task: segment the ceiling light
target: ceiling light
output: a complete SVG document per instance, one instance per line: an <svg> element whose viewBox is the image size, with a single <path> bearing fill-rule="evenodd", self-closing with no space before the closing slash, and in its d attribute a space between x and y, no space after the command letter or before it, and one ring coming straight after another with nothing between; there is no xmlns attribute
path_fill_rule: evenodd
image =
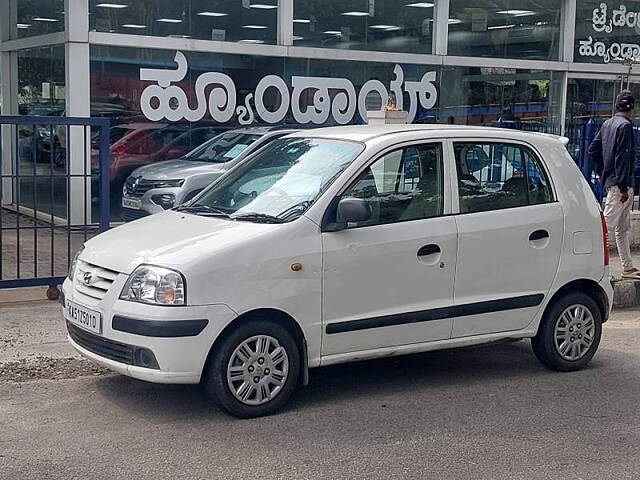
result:
<svg viewBox="0 0 640 480"><path fill-rule="evenodd" d="M203 11L205 12L200 12L196 14L200 16L217 17L221 17L229 15L226 13L215 12Z"/></svg>
<svg viewBox="0 0 640 480"><path fill-rule="evenodd" d="M275 5L263 4L254 4L249 6L251 7L249 8L258 9L277 9L277 6Z"/></svg>
<svg viewBox="0 0 640 480"><path fill-rule="evenodd" d="M251 39L242 39L244 40L239 40L239 43L244 43L261 44L265 42L263 40Z"/></svg>
<svg viewBox="0 0 640 480"><path fill-rule="evenodd" d="M175 24L182 23L182 20L180 19L162 18L155 20L158 22L166 23L170 23Z"/></svg>
<svg viewBox="0 0 640 480"><path fill-rule="evenodd" d="M29 24L19 23L15 26L19 29L26 29L31 27L33 25Z"/></svg>
<svg viewBox="0 0 640 480"><path fill-rule="evenodd" d="M295 19L294 18L293 23L306 24L310 24L311 22L311 20L309 19Z"/></svg>
<svg viewBox="0 0 640 480"><path fill-rule="evenodd" d="M524 16L535 15L536 12L528 10L523 10L513 9L511 10L504 10L498 11L495 13L501 14L517 16Z"/></svg>
<svg viewBox="0 0 640 480"><path fill-rule="evenodd" d="M387 25L381 24L383 25L373 25L368 28L375 29L386 30L392 28L397 27L393 25Z"/></svg>
<svg viewBox="0 0 640 480"><path fill-rule="evenodd" d="M148 27L144 25L134 24L123 24L122 27L124 28L139 29L143 29Z"/></svg>
<svg viewBox="0 0 640 480"><path fill-rule="evenodd" d="M332 35L340 35L343 33L340 31L336 31L328 30L330 31L326 31L322 32L325 34Z"/></svg>
<svg viewBox="0 0 640 480"><path fill-rule="evenodd" d="M96 7L106 8L119 9L126 8L129 6L124 4L106 3L99 3L101 4L97 4Z"/></svg>
<svg viewBox="0 0 640 480"><path fill-rule="evenodd" d="M345 12L340 15L347 16L354 16L359 17L364 16L368 16L369 14L368 12L356 11L352 11L348 12Z"/></svg>
<svg viewBox="0 0 640 480"><path fill-rule="evenodd" d="M488 30L505 29L509 29L515 27L515 24L511 24L509 25L503 25L493 26L487 27Z"/></svg>
<svg viewBox="0 0 640 480"><path fill-rule="evenodd" d="M458 24L462 23L462 20L454 18L449 18L448 20L448 24L452 25L453 24Z"/></svg>
<svg viewBox="0 0 640 480"><path fill-rule="evenodd" d="M35 17L31 19L34 21L49 22L57 22L60 20L51 18L43 17Z"/></svg>
<svg viewBox="0 0 640 480"><path fill-rule="evenodd" d="M294 36L291 38L295 41L303 40L305 38L301 36Z"/></svg>
<svg viewBox="0 0 640 480"><path fill-rule="evenodd" d="M245 25L241 27L243 28L250 29L254 29L258 30L262 29L266 29L269 27L262 25Z"/></svg>
<svg viewBox="0 0 640 480"><path fill-rule="evenodd" d="M397 31L401 30L401 27L397 26L390 26L390 27L385 30L385 31L389 32L393 31Z"/></svg>
<svg viewBox="0 0 640 480"><path fill-rule="evenodd" d="M429 2L418 2L416 3L409 4L405 5L408 7L425 8L430 8L434 6L434 4Z"/></svg>

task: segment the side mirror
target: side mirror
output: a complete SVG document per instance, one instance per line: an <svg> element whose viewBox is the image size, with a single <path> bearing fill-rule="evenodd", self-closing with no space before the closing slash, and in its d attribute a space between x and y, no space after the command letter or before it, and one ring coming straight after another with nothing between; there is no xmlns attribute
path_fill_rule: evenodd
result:
<svg viewBox="0 0 640 480"><path fill-rule="evenodd" d="M349 197L341 199L338 204L336 214L336 224L345 226L349 223L359 223L368 221L371 217L371 211L367 201L360 198Z"/></svg>

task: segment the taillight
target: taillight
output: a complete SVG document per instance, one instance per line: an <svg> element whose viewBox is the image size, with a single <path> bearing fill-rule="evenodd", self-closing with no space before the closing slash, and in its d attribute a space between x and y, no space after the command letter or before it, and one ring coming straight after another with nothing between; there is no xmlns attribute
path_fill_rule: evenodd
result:
<svg viewBox="0 0 640 480"><path fill-rule="evenodd" d="M126 154L128 150L126 144L122 144L113 149L113 154L118 155L122 155Z"/></svg>
<svg viewBox="0 0 640 480"><path fill-rule="evenodd" d="M607 266L609 265L609 257L608 238L608 234L606 222L603 212L600 212L602 228L603 246L603 253L604 265Z"/></svg>

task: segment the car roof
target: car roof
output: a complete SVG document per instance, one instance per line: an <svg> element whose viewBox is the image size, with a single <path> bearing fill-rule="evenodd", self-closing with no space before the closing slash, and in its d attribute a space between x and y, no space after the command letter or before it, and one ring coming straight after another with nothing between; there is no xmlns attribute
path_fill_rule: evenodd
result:
<svg viewBox="0 0 640 480"><path fill-rule="evenodd" d="M271 133L276 133L276 132L284 134L294 133L302 130L298 128L285 127L277 126L259 126L257 127L250 127L238 128L226 130L220 133L242 133L256 135L265 135Z"/></svg>
<svg viewBox="0 0 640 480"><path fill-rule="evenodd" d="M297 137L308 137L329 138L365 142L387 135L412 132L444 133L460 132L466 135L472 135L476 134L482 136L489 134L494 136L516 135L525 138L529 136L539 136L558 139L564 143L566 139L555 135L533 132L526 132L519 130L491 127L433 124L428 125L422 124L401 124L393 125L386 124L382 125L356 125L320 128L295 132L292 136Z"/></svg>

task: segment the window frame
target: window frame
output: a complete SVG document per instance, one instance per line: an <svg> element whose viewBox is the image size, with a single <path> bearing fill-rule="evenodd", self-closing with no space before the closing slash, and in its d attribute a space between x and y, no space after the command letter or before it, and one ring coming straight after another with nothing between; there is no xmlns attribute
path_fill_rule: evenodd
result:
<svg viewBox="0 0 640 480"><path fill-rule="evenodd" d="M548 167L543 159L544 158L539 149L529 142L517 139L501 139L494 137L458 137L447 139L448 149L451 162L451 187L452 209L454 215L465 215L484 214L497 211L511 210L515 209L537 207L553 204L559 202L552 175L550 175ZM551 197L550 202L531 204L529 198L529 192L527 188L527 204L513 207L505 207L475 212L461 212L458 182L457 162L454 145L458 143L499 144L509 146L516 146L523 147L529 150L539 165L541 172L545 177L549 186Z"/></svg>
<svg viewBox="0 0 640 480"><path fill-rule="evenodd" d="M452 188L452 170L453 165L447 138L425 138L415 140L398 142L387 146L376 152L351 175L344 183L328 204L322 217L321 232L338 232L344 230L355 230L365 228L383 227L400 223L434 220L453 215L452 203L454 199ZM337 225L332 219L335 215L338 203L343 196L355 183L365 171L388 154L400 149L433 144L440 145L441 153L442 181L442 214L437 216L419 219L401 220L370 225L354 226L337 230L333 228Z"/></svg>

